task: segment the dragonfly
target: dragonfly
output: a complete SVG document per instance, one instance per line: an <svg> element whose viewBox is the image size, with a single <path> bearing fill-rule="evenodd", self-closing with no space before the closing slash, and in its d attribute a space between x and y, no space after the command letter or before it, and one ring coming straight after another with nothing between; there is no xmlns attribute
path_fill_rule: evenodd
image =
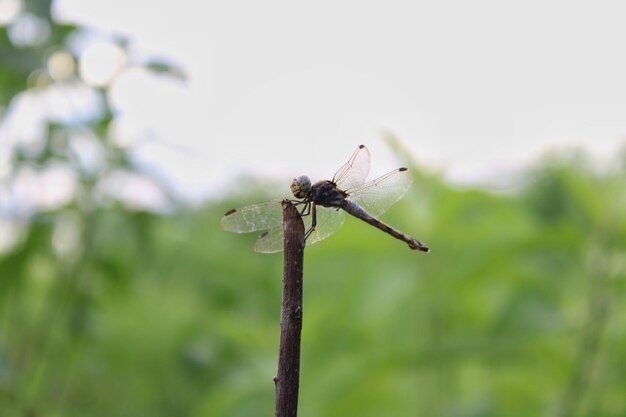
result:
<svg viewBox="0 0 626 417"><path fill-rule="evenodd" d="M366 182L370 166L370 153L365 145L360 145L345 164L335 174L332 180L324 180L312 184L309 177L304 175L293 179L290 186L293 196L278 198L262 203L230 210L221 218L221 225L224 230L238 233L263 232L255 243L255 251L262 253L275 253L283 250L282 201L286 198L301 208L299 212L305 224L305 244L313 244L330 236L343 225L345 212L406 243L410 249L426 252L430 250L424 243L377 219L406 194L412 183L412 178L407 168L401 167L385 174L376 179Z"/></svg>

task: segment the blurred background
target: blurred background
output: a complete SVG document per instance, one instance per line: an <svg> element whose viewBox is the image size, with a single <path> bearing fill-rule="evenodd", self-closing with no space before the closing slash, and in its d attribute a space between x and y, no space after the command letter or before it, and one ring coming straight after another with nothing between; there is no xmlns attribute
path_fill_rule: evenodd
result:
<svg viewBox="0 0 626 417"><path fill-rule="evenodd" d="M300 407L301 416L626 416L626 139L626 74L624 6L616 1L588 5L556 1L515 5L495 3L324 2L297 6L285 1L212 3L152 1L0 0L0 416L272 416L278 351L282 256L253 253L254 235L230 235L218 227L225 210L286 194L291 177L303 174L328 179L361 142L372 151L372 177L403 165L416 175L412 189L383 219L430 245L431 254L416 253L361 222L349 218L338 234L306 249Z"/></svg>

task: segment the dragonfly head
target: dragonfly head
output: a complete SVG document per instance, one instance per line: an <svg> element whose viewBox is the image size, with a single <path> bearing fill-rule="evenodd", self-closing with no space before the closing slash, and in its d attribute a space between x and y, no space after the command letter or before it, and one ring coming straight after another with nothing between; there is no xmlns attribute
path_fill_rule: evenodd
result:
<svg viewBox="0 0 626 417"><path fill-rule="evenodd" d="M300 176L293 179L290 186L291 190L293 194L296 198L305 198L311 190L311 179L307 176Z"/></svg>

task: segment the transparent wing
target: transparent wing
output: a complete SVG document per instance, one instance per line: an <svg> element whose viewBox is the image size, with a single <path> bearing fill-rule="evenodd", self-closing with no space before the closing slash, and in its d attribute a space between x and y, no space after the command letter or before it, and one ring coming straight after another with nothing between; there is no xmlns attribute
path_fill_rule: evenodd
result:
<svg viewBox="0 0 626 417"><path fill-rule="evenodd" d="M333 181L339 189L346 190L362 185L369 174L370 160L369 150L364 145L360 145L356 150L351 157L335 174L333 178Z"/></svg>
<svg viewBox="0 0 626 417"><path fill-rule="evenodd" d="M347 190L350 198L369 212L372 216L377 217L386 211L406 194L412 183L412 177L406 168L398 168L374 180L352 189Z"/></svg>
<svg viewBox="0 0 626 417"><path fill-rule="evenodd" d="M317 206L317 223L316 228L307 239L307 244L313 244L322 240L328 237L337 231L343 224L345 220L343 210L335 208L329 208ZM309 230L312 220L312 215L304 216L305 230Z"/></svg>
<svg viewBox="0 0 626 417"><path fill-rule="evenodd" d="M316 230L307 238L307 245L311 245L324 239L331 235L343 225L345 219L342 210L338 210L334 208L328 208L317 206L317 223ZM254 250L263 253L271 253L280 252L284 249L282 221L282 206L281 209L281 224L273 228L262 234L256 242ZM311 214L303 217L305 232L309 230L311 226L312 218Z"/></svg>
<svg viewBox="0 0 626 417"><path fill-rule="evenodd" d="M264 253L272 253L279 252L283 251L284 242L283 235L284 237L282 225L281 223L278 227L275 227L263 233L257 240L253 249L257 252Z"/></svg>
<svg viewBox="0 0 626 417"><path fill-rule="evenodd" d="M282 208L281 203L284 198L278 198L266 202L235 209L229 211L221 218L221 225L224 230L239 233L245 233L262 230L269 230L278 226L282 225Z"/></svg>

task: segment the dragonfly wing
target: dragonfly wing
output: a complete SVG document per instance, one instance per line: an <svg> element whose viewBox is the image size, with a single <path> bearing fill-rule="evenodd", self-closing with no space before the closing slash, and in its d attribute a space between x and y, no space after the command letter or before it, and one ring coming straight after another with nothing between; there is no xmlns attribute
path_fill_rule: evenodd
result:
<svg viewBox="0 0 626 417"><path fill-rule="evenodd" d="M345 218L342 211L334 208L317 207L317 224L316 228L307 239L306 245L313 244L328 237L336 231L343 225ZM256 242L255 247L255 251L262 253L272 253L284 251L284 236L282 224L273 228L262 234ZM312 221L312 215L303 216L305 232L310 229Z"/></svg>
<svg viewBox="0 0 626 417"><path fill-rule="evenodd" d="M358 187L348 190L349 198L354 201L375 217L380 216L405 195L412 183L412 177L406 168L398 168L374 180L368 182Z"/></svg>
<svg viewBox="0 0 626 417"><path fill-rule="evenodd" d="M334 233L343 225L345 218L342 210L335 208L330 208L319 206L316 207L317 214L317 223L316 228L307 239L307 244L313 244L322 240L328 237ZM312 215L302 217L305 224L305 231L310 230L312 219Z"/></svg>
<svg viewBox="0 0 626 417"><path fill-rule="evenodd" d="M368 149L364 145L360 145L356 150L351 157L335 174L332 181L342 190L347 190L362 185L369 174L370 162L370 154Z"/></svg>
<svg viewBox="0 0 626 417"><path fill-rule="evenodd" d="M267 202L235 209L229 211L221 218L221 225L224 230L239 233L245 233L262 230L270 230L282 224L282 208L281 204L282 198L267 201Z"/></svg>
<svg viewBox="0 0 626 417"><path fill-rule="evenodd" d="M280 225L269 230L263 233L257 240L255 244L254 251L262 253L274 253L283 251L284 247L284 237L282 225L281 223Z"/></svg>

